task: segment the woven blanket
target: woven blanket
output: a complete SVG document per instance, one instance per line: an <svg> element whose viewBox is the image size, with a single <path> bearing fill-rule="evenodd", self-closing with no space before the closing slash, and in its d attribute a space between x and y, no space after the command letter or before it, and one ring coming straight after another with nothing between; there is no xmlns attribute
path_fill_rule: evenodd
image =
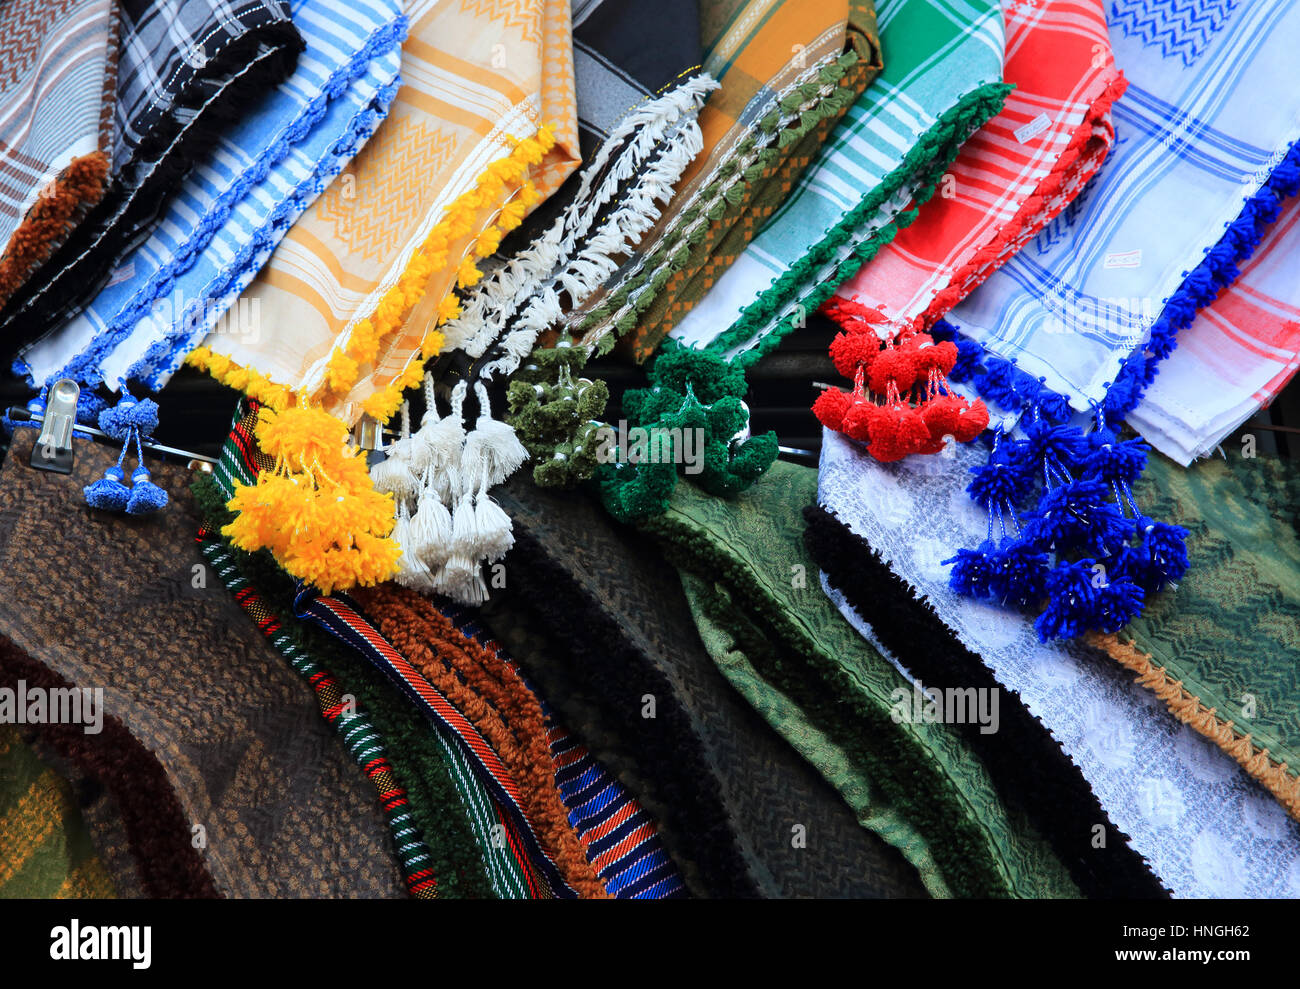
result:
<svg viewBox="0 0 1300 989"><path fill-rule="evenodd" d="M313 694L244 616L193 545L199 518L185 492L190 472L177 465L154 465L153 480L171 495L168 509L145 520L88 513L81 490L116 460L110 447L79 440L71 477L28 468L33 431L21 430L0 473L0 545L5 603L0 606L0 629L9 643L2 658L4 686L103 688L104 731L86 735L81 723L39 724L39 733L111 789L122 811L144 885L151 895L305 896L390 896L402 890L390 842L373 790L321 720ZM44 581L51 560L62 560L60 586L33 609L31 588ZM328 856L316 845L321 832L333 836Z"/></svg>
<svg viewBox="0 0 1300 989"><path fill-rule="evenodd" d="M501 503L515 517L519 539L507 559L508 580L481 611L485 622L564 721L653 817L686 885L696 896L868 897L925 895L925 890L903 858L860 826L838 795L727 683L699 642L675 572L642 536L613 524L594 501L580 494L556 496L515 480L501 489Z"/></svg>
<svg viewBox="0 0 1300 989"><path fill-rule="evenodd" d="M1300 256L1300 199L1288 199L1277 222L1268 230L1252 258L1240 265L1241 275L1198 314L1194 322L1179 333L1180 345L1162 365L1162 370L1127 420L1158 451L1187 467L1195 458L1207 456L1232 432L1262 407L1267 407L1294 376L1300 364L1300 279L1295 278L1295 267Z"/></svg>
<svg viewBox="0 0 1300 989"><path fill-rule="evenodd" d="M1300 39L1300 8L1282 0L1237 5L1205 0L1118 3L1109 8L1114 60L1129 80L1128 92L1114 109L1116 139L1113 155L1077 203L953 312L953 322L989 352L1016 365L1084 413L1111 397L1107 412L1126 413L1175 345L1175 335L1238 274L1237 263L1254 251L1265 227L1277 217L1279 201L1299 188L1300 92L1282 85L1276 99L1259 99L1289 75L1293 49Z"/></svg>
<svg viewBox="0 0 1300 989"><path fill-rule="evenodd" d="M1029 620L1004 612L996 603L966 599L949 588L943 563L952 544L984 526L962 488L979 451L962 446L951 455L880 464L842 436L826 434L819 480L819 503L836 521L824 540L844 562L829 574L833 598L847 615L857 600L862 632L892 647L899 662L927 686L977 686L990 673L1003 688L1002 729L988 740L1011 743L1017 773L1030 788L1026 798L1075 805L1081 798L1067 774L1080 773L1116 830L1107 829L1106 849L1096 849L1086 835L1074 835L1102 882L1123 880L1103 858L1124 861L1123 835L1174 895L1182 897L1295 896L1300 830L1268 795L1192 729L1159 711L1154 698L1120 668L1080 641L1041 644ZM1187 629L1203 624L1188 608L1197 597L1218 586L1242 587L1203 566L1152 609ZM1253 637L1253 632L1234 643L1186 642L1185 663L1200 656L1217 683L1222 663L1248 667L1270 654ZM1011 735L1017 720L1006 709L1018 699L1073 763L1066 767L1039 742ZM1258 696L1262 722L1274 725L1296 706L1280 690ZM1204 538L1189 543L1194 557L1205 562L1219 536L1203 523ZM1164 487L1174 470L1153 466L1148 487ZM940 680L933 667L946 656L952 685ZM1238 493L1233 508L1267 515ZM1285 620L1261 615L1259 628L1280 628ZM1214 591L1233 597L1232 611L1240 590ZM1265 608L1262 587L1254 594ZM1185 520L1194 510L1173 514Z"/></svg>
<svg viewBox="0 0 1300 989"><path fill-rule="evenodd" d="M0 154L0 306L59 245L103 195L108 183L113 143L113 102L118 58L118 8L114 0L64 0L54 4L17 0L0 7Z"/></svg>
<svg viewBox="0 0 1300 989"><path fill-rule="evenodd" d="M1023 816L1005 807L981 761L948 723L899 714L899 693L911 695L909 683L838 615L816 584L816 567L802 543L802 517L790 508L814 502L817 476L811 469L778 462L760 484L728 504L681 485L667 512L643 524L661 540L685 574L684 582L703 638L713 660L749 702L839 790L865 827L899 849L935 896L1077 897L1079 892L1062 865Z"/></svg>
<svg viewBox="0 0 1300 989"><path fill-rule="evenodd" d="M277 85L291 73L303 43L282 0L119 0L122 23L117 82L112 181L105 197L3 310L5 336L11 345L34 337L79 311L108 279L126 252L152 229L162 209L187 174L205 156L216 135L241 117L266 90Z"/></svg>
<svg viewBox="0 0 1300 989"><path fill-rule="evenodd" d="M249 303L230 308L292 224L354 156L382 120L395 93L405 19L396 0L293 0L288 9L306 46L293 73L231 126L216 134L209 150L175 193L159 225L144 242L125 256L110 282L80 314L22 350L19 370L36 386L66 375L92 386L102 381L115 389L128 378L157 391L207 332L256 337L261 331L261 309Z"/></svg>
<svg viewBox="0 0 1300 989"><path fill-rule="evenodd" d="M111 877L96 853L69 782L44 763L24 741L17 726L0 724L0 899L76 898L112 898L115 894Z"/></svg>
<svg viewBox="0 0 1300 989"><path fill-rule="evenodd" d="M298 220L244 294L243 302L260 307L261 331L254 340L212 332L190 358L193 363L275 409L288 408L291 396L302 396L351 424L365 412L385 421L400 407L402 392L422 379L424 360L442 349L442 325L460 311L454 288L472 286L482 277L475 260L490 256L537 202L559 187L578 163L569 3L565 0L533 0L517 10L500 4L425 2L406 11L411 25L402 52L404 81L382 126L355 161ZM407 323L413 309L424 298L433 306L433 319Z"/></svg>
<svg viewBox="0 0 1300 989"><path fill-rule="evenodd" d="M1101 165L1115 140L1110 108L1125 86L1111 56L1102 0L1049 0L1033 4L1009 0L1001 5L1006 34L1005 82L1014 86L1002 111L971 137L942 180L938 192L921 209L916 222L904 229L852 278L840 286L835 296L859 303L876 319L875 330L882 338L927 328L1029 241L1071 202Z"/></svg>

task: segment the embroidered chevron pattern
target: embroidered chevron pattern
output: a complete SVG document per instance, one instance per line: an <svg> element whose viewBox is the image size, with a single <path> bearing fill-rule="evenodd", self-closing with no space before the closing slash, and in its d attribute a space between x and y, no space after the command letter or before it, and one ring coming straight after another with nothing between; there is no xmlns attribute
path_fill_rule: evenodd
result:
<svg viewBox="0 0 1300 989"><path fill-rule="evenodd" d="M47 0L9 0L0 4L0 65L4 66L0 78L0 88L9 88L24 75L35 61L54 25L66 27L60 23L68 12L75 8L77 0L60 0L52 3ZM92 8L91 16L97 19L103 15Z"/></svg>
<svg viewBox="0 0 1300 989"><path fill-rule="evenodd" d="M1181 58L1185 66L1192 66L1243 0L1112 0L1109 21L1112 27L1119 27L1127 36L1139 39L1145 45L1158 48L1165 58Z"/></svg>
<svg viewBox="0 0 1300 989"><path fill-rule="evenodd" d="M524 42L540 43L540 31L541 13L539 7L539 0L461 0L461 11L476 17L483 17L503 22L507 29L520 31Z"/></svg>
<svg viewBox="0 0 1300 989"><path fill-rule="evenodd" d="M1061 240L1065 239L1076 222L1097 180L1095 175L1083 187L1075 198L1043 228L1033 242L1038 255L1048 254Z"/></svg>
<svg viewBox="0 0 1300 989"><path fill-rule="evenodd" d="M380 264L390 255L394 235L424 213L441 171L456 149L455 141L435 128L397 116L389 118L358 156L352 166L333 181L321 201L319 217L333 225L337 236L350 250Z"/></svg>

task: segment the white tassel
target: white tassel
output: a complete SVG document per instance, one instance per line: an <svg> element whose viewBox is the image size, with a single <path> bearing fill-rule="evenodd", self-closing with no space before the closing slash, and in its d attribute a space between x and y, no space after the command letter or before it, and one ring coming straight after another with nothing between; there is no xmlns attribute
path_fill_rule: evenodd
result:
<svg viewBox="0 0 1300 989"><path fill-rule="evenodd" d="M488 590L483 578L480 563L466 558L453 556L434 578L434 583L437 590L461 604L472 605L482 604L488 597Z"/></svg>
<svg viewBox="0 0 1300 989"><path fill-rule="evenodd" d="M459 556L472 559L478 557L478 530L472 494L466 493L457 502L451 516L452 521L450 547L452 557Z"/></svg>
<svg viewBox="0 0 1300 989"><path fill-rule="evenodd" d="M480 403L480 413L474 429L466 439L462 462L465 483L474 485L477 491L486 491L505 480L527 460L528 454L512 428L508 424L493 419L485 386L480 383L475 387Z"/></svg>
<svg viewBox="0 0 1300 989"><path fill-rule="evenodd" d="M370 477L376 489L383 493L392 493L400 506L417 498L420 490L419 480L407 462L390 455L370 468Z"/></svg>
<svg viewBox="0 0 1300 989"><path fill-rule="evenodd" d="M451 553L453 522L448 509L431 488L426 488L420 495L416 514L411 521L411 534L414 555L427 567L434 569L443 564Z"/></svg>
<svg viewBox="0 0 1300 989"><path fill-rule="evenodd" d="M514 544L511 518L488 494L482 494L477 497L475 504L475 519L477 531L477 551L479 556L484 557L490 562L498 560L505 555Z"/></svg>

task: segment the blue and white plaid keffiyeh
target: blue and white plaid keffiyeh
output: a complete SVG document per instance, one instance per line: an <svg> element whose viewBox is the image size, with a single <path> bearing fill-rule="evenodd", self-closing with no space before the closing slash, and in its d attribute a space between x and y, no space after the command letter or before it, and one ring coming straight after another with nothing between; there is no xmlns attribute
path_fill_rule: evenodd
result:
<svg viewBox="0 0 1300 989"><path fill-rule="evenodd" d="M164 385L191 348L213 328L239 333L258 333L258 314L230 308L296 219L358 152L386 114L398 86L400 48L407 26L400 0L292 0L292 19L307 45L292 76L220 138L186 180L152 235L124 258L109 283L86 310L23 350L14 368L39 388L57 377L70 376L88 385L138 381L153 391Z"/></svg>
<svg viewBox="0 0 1300 989"><path fill-rule="evenodd" d="M1174 344L1174 334L1237 275L1236 262L1251 254L1265 225L1276 216L1279 199L1296 191L1296 143L1300 136L1300 75L1294 65L1300 42L1300 5L1287 0L1114 0L1106 7L1116 62L1130 80L1127 94L1113 107L1117 140L1112 156L1078 201L950 314L950 321L994 357L1011 361L1085 413L1108 398L1107 412L1127 413Z"/></svg>

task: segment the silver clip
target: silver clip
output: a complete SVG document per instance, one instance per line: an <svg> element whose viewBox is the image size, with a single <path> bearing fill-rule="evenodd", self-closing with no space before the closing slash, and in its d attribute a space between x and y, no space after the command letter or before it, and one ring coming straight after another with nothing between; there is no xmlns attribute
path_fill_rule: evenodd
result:
<svg viewBox="0 0 1300 989"><path fill-rule="evenodd" d="M41 428L31 453L30 466L37 469L66 474L72 473L74 462L73 433L76 417L79 386L74 380L65 378L54 383L49 390Z"/></svg>
<svg viewBox="0 0 1300 989"><path fill-rule="evenodd" d="M353 438L356 446L367 451L367 466L372 467L386 459L386 455L383 448L383 429L380 423L369 415L363 415L354 428L354 434Z"/></svg>

